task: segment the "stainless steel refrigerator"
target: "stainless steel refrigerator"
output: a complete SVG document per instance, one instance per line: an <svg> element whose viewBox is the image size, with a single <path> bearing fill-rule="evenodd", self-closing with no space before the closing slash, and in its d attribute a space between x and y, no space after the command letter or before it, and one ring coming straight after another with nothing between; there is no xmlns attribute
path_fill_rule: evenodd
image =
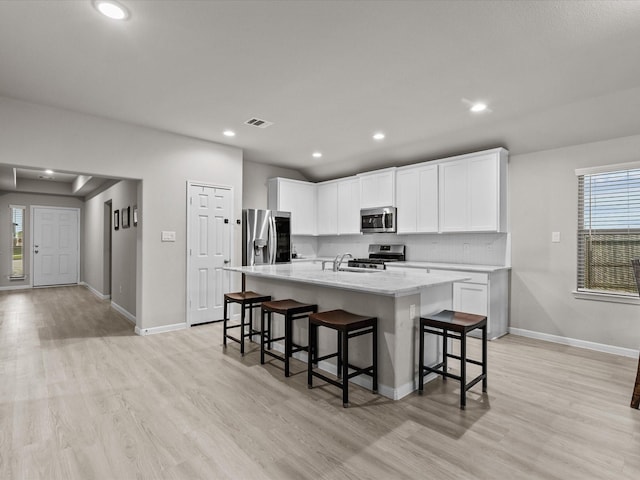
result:
<svg viewBox="0 0 640 480"><path fill-rule="evenodd" d="M242 253L244 266L249 266L266 264L291 263L291 213L271 210L244 209L242 222L243 238Z"/></svg>

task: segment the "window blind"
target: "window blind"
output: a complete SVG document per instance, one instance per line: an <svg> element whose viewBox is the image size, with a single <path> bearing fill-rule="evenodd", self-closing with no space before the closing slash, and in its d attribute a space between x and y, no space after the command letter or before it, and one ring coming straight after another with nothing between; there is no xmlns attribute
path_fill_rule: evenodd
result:
<svg viewBox="0 0 640 480"><path fill-rule="evenodd" d="M631 263L631 258L640 258L640 168L578 176L579 187L578 210L578 263L577 290L602 292L626 295L637 295L638 292Z"/></svg>

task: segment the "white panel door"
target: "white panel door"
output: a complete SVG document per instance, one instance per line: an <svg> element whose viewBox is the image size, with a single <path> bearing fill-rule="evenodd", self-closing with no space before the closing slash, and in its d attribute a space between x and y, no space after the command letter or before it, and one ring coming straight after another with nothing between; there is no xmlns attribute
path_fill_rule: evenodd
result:
<svg viewBox="0 0 640 480"><path fill-rule="evenodd" d="M34 207L32 211L33 217L33 286L46 286L72 284L78 283L79 248L79 210L71 209L40 207Z"/></svg>
<svg viewBox="0 0 640 480"><path fill-rule="evenodd" d="M188 324L193 325L223 319L223 309L224 293L228 293L230 286L230 273L222 268L231 261L232 211L231 190L190 184L189 191L189 245L188 316Z"/></svg>

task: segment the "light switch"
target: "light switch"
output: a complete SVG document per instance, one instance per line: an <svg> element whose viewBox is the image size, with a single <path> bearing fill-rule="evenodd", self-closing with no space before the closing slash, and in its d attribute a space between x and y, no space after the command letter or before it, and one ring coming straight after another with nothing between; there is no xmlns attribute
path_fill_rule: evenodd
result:
<svg viewBox="0 0 640 480"><path fill-rule="evenodd" d="M176 232L174 231L162 231L161 234L161 241L164 242L175 242L176 240Z"/></svg>
<svg viewBox="0 0 640 480"><path fill-rule="evenodd" d="M560 232L552 232L552 242L555 243L559 243L560 241Z"/></svg>

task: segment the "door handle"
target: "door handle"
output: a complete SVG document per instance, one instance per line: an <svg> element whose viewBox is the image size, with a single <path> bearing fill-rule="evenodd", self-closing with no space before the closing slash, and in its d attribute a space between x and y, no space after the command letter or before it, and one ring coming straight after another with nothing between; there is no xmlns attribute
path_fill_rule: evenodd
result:
<svg viewBox="0 0 640 480"><path fill-rule="evenodd" d="M228 264L232 261L228 260L224 260L223 262L224 264Z"/></svg>
<svg viewBox="0 0 640 480"><path fill-rule="evenodd" d="M39 251L37 250L36 249L34 253L37 254L38 254Z"/></svg>

